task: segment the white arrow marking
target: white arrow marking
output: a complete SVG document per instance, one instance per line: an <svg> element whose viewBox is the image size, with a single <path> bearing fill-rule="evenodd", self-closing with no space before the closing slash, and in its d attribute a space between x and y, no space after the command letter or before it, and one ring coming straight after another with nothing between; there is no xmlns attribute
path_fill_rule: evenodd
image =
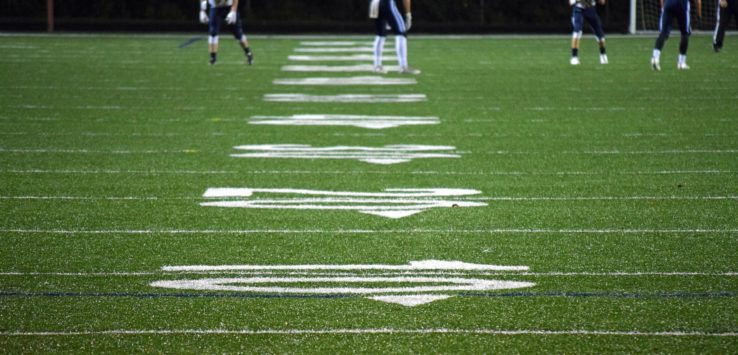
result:
<svg viewBox="0 0 738 355"><path fill-rule="evenodd" d="M370 129L381 129L398 127L406 125L436 125L440 123L440 119L436 117L390 116L345 115L313 114L301 114L303 115L281 116L253 116L249 123L255 125L276 125L299 126L351 126Z"/></svg>
<svg viewBox="0 0 738 355"><path fill-rule="evenodd" d="M422 102L427 101L426 95L422 94L357 94L335 95L318 95L296 94L265 94L264 100L270 102L304 102L327 103L399 103Z"/></svg>
<svg viewBox="0 0 738 355"><path fill-rule="evenodd" d="M389 78L381 76L360 76L358 77L338 77L334 78L330 77L322 77L291 79L275 79L272 84L279 85L317 86L385 86L408 85L413 85L418 83L415 79L395 78Z"/></svg>
<svg viewBox="0 0 738 355"><path fill-rule="evenodd" d="M513 266L469 263L458 261L430 260L424 260L422 261L412 261L405 265L360 264L328 265L315 264L303 265L219 265L215 266L207 265L181 266L163 266L161 271L170 272L192 271L194 272L209 271L302 271L306 270L313 271L367 271L371 270L394 271L438 271L442 270L453 271L529 271L529 267L525 266Z"/></svg>
<svg viewBox="0 0 738 355"><path fill-rule="evenodd" d="M382 147L351 147L347 146L325 147L313 147L308 145L285 144L281 145L245 145L233 147L234 149L252 152L248 153L231 154L232 157L243 158L282 158L305 159L352 159L374 164L380 164L387 165L408 162L414 159L443 158L460 158L459 154L439 153L443 151L455 150L453 146L401 145L390 145Z"/></svg>

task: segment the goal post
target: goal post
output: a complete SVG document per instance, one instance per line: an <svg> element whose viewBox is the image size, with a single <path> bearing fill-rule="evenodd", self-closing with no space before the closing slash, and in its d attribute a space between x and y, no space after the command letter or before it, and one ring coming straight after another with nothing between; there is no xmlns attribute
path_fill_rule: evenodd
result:
<svg viewBox="0 0 738 355"><path fill-rule="evenodd" d="M628 32L632 34L648 32L655 32L659 30L660 4L660 0L630 0L630 14ZM691 21L692 29L696 31L709 32L713 31L716 25L718 0L702 0L702 11L701 18L698 19L695 6L691 6Z"/></svg>

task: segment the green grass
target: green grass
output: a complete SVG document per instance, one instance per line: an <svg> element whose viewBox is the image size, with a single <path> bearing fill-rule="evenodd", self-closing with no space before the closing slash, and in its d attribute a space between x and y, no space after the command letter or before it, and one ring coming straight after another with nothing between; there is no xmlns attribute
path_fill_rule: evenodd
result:
<svg viewBox="0 0 738 355"><path fill-rule="evenodd" d="M677 39L669 41L662 57L663 72L652 72L648 64L653 37L612 37L608 41L609 66L600 66L594 41L583 42L581 67L568 66L568 38L410 38L410 62L424 72L411 87L290 87L271 84L277 78L355 75L281 72L283 64L343 64L288 62L301 39L251 38L257 63L247 68L235 42L224 37L219 64L208 68L205 40L179 49L186 36L140 37L132 35L90 37L0 36L0 292L0 350L11 353L53 352L244 352L257 353L560 352L733 353L738 346L738 117L736 49L712 54L709 37L693 36L689 54L690 71L676 71ZM164 265L322 265L367 264L398 265L430 259L531 267L527 274L467 272L459 277L535 282L535 287L515 290L446 292L456 297L415 307L377 302L356 294L325 295L176 290L150 287L153 281L224 276L161 272ZM198 205L209 187L289 188L338 191L378 192L393 188L459 188L480 190L486 207L436 208L398 220L348 211L205 208ZM395 165L373 165L353 160L235 159L233 147L246 144L307 144L317 146L451 145L462 155L460 159L422 159ZM442 124L374 130L351 127L301 127L248 125L250 116L285 116L304 113L381 115L438 116ZM405 104L268 103L262 97L273 93L348 94L424 93L428 102ZM231 334L197 334L191 330L226 331ZM381 271L364 271L359 276L376 276ZM242 331L269 332L273 334L235 334Z"/></svg>

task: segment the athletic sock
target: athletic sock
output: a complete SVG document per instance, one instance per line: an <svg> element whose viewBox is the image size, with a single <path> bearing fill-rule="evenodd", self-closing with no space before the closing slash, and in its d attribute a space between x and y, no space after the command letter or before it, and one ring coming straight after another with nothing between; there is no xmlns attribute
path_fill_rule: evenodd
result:
<svg viewBox="0 0 738 355"><path fill-rule="evenodd" d="M606 53L606 48L604 47L600 47L600 54L605 55Z"/></svg>
<svg viewBox="0 0 738 355"><path fill-rule="evenodd" d="M578 55L579 49L577 48L572 48L572 57L578 57Z"/></svg>

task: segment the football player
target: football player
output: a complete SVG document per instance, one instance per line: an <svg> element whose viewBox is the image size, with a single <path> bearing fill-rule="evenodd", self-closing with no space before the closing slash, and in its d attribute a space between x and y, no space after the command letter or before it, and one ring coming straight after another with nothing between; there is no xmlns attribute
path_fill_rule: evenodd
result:
<svg viewBox="0 0 738 355"><path fill-rule="evenodd" d="M377 73L386 73L382 66L382 54L386 38L386 34L388 27L396 34L395 41L395 47L398 59L401 74L418 74L421 72L408 66L407 51L407 31L412 27L411 0L403 0L403 4L405 12L404 19L398 8L395 0L371 0L370 5L369 17L375 20L376 31L376 35L374 43L374 71Z"/></svg>
<svg viewBox="0 0 738 355"><path fill-rule="evenodd" d="M731 19L731 15L736 18L736 23L738 26L738 0L717 0L719 5L717 12L717 22L713 38L713 48L715 52L719 52L722 48L726 28Z"/></svg>
<svg viewBox="0 0 738 355"><path fill-rule="evenodd" d="M660 62L661 51L670 33L672 20L676 17L681 33L681 37L677 67L680 70L687 70L689 67L686 62L686 56L691 32L690 15L690 0L660 0L661 4L661 13L659 23L659 27L660 33L656 41L651 60L651 65L654 70L661 71ZM701 0L694 0L695 2L698 18L701 17Z"/></svg>
<svg viewBox="0 0 738 355"><path fill-rule="evenodd" d="M209 51L210 55L209 64L214 65L217 60L217 56L219 45L219 38L220 26L223 20L228 24L233 26L233 34L236 40L238 40L245 54L247 62L250 66L253 62L253 54L250 49L248 41L243 31L243 26L241 18L238 12L238 6L239 0L202 0L200 4L200 13L199 15L201 23L207 23L209 27ZM206 12L209 6L209 12Z"/></svg>
<svg viewBox="0 0 738 355"><path fill-rule="evenodd" d="M569 0L570 6L572 6L572 15L571 19L573 28L573 32L571 44L571 51L572 55L570 61L570 65L579 65L580 61L578 55L583 29L585 19L590 26L596 37L599 46L600 54L600 64L608 64L608 59L606 54L605 37L601 22L596 10L596 4L595 0ZM598 0L600 5L604 5L606 0Z"/></svg>

